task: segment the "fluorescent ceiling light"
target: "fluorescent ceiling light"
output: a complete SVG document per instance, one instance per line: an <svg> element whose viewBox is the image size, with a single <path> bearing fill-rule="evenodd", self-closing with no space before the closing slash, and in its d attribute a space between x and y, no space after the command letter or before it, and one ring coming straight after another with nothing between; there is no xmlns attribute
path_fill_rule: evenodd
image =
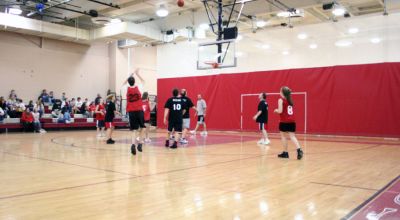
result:
<svg viewBox="0 0 400 220"><path fill-rule="evenodd" d="M289 55L289 51L283 51L282 54L285 55Z"/></svg>
<svg viewBox="0 0 400 220"><path fill-rule="evenodd" d="M279 17L289 17L290 16L290 12L286 11L281 11L283 12L280 12L276 15Z"/></svg>
<svg viewBox="0 0 400 220"><path fill-rule="evenodd" d="M311 49L315 49L319 46L316 44L310 44L309 47Z"/></svg>
<svg viewBox="0 0 400 220"><path fill-rule="evenodd" d="M377 44L381 42L381 38L376 38L378 37L374 38L371 38L370 41L372 43Z"/></svg>
<svg viewBox="0 0 400 220"><path fill-rule="evenodd" d="M270 47L271 46L267 44L263 44L265 45L262 45L262 49L269 49Z"/></svg>
<svg viewBox="0 0 400 220"><path fill-rule="evenodd" d="M22 10L19 8L9 8L8 11L9 14L18 15L22 14Z"/></svg>
<svg viewBox="0 0 400 220"><path fill-rule="evenodd" d="M111 19L110 23L114 24L117 23L121 23L122 21L122 20L118 18L113 18L115 19Z"/></svg>
<svg viewBox="0 0 400 220"><path fill-rule="evenodd" d="M304 33L299 34L297 35L298 39L299 39L303 40L308 38L308 35Z"/></svg>
<svg viewBox="0 0 400 220"><path fill-rule="evenodd" d="M352 42L347 40L342 40L335 42L335 45L338 47L348 47L352 45Z"/></svg>
<svg viewBox="0 0 400 220"><path fill-rule="evenodd" d="M357 28L349 28L348 31L348 33L353 34L360 32L359 31L359 29Z"/></svg>
<svg viewBox="0 0 400 220"><path fill-rule="evenodd" d="M256 22L256 26L260 28L264 27L265 25L266 27L267 22L263 20L259 20Z"/></svg>
<svg viewBox="0 0 400 220"><path fill-rule="evenodd" d="M208 23L203 23L199 25L199 29L200 28L204 30L208 30L210 27Z"/></svg>
<svg viewBox="0 0 400 220"><path fill-rule="evenodd" d="M169 12L165 7L164 5L161 5L157 11L156 12L157 16L161 17L165 17L168 16Z"/></svg>
<svg viewBox="0 0 400 220"><path fill-rule="evenodd" d="M335 6L334 10L331 12L336 16L343 16L346 12L346 10L341 6Z"/></svg>

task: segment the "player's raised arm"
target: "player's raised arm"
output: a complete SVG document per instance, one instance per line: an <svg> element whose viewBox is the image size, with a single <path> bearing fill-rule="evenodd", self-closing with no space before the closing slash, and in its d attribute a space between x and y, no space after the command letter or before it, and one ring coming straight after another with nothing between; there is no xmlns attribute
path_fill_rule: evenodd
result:
<svg viewBox="0 0 400 220"><path fill-rule="evenodd" d="M140 69L138 68L136 69L135 70L133 74L134 76L135 74L144 86L145 82L145 81L141 76L139 72Z"/></svg>

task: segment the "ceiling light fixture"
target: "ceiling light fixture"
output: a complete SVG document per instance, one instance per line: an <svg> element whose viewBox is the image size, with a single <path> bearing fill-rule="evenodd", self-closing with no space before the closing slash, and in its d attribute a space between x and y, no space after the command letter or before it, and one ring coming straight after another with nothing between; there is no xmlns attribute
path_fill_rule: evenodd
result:
<svg viewBox="0 0 400 220"><path fill-rule="evenodd" d="M289 55L289 51L283 51L282 54L285 55Z"/></svg>
<svg viewBox="0 0 400 220"><path fill-rule="evenodd" d="M318 48L318 45L316 44L310 44L309 47L310 49L314 49Z"/></svg>
<svg viewBox="0 0 400 220"><path fill-rule="evenodd" d="M266 44L264 44L263 46L262 44L262 49L270 49L270 45Z"/></svg>
<svg viewBox="0 0 400 220"><path fill-rule="evenodd" d="M331 12L336 16L343 16L346 12L346 11L343 7L339 5L335 5L334 10Z"/></svg>
<svg viewBox="0 0 400 220"><path fill-rule="evenodd" d="M348 33L353 34L360 32L359 31L359 29L357 28L349 28L348 31Z"/></svg>
<svg viewBox="0 0 400 220"><path fill-rule="evenodd" d="M199 28L204 30L208 30L210 27L208 23L203 23L199 25Z"/></svg>
<svg viewBox="0 0 400 220"><path fill-rule="evenodd" d="M308 35L304 33L299 34L297 35L298 39L299 39L303 40L308 38Z"/></svg>
<svg viewBox="0 0 400 220"><path fill-rule="evenodd" d="M371 38L370 41L372 43L377 44L381 42L381 38L375 37L377 38Z"/></svg>
<svg viewBox="0 0 400 220"><path fill-rule="evenodd" d="M260 20L256 21L256 26L259 28L261 28L267 25L267 22L263 20Z"/></svg>
<svg viewBox="0 0 400 220"><path fill-rule="evenodd" d="M335 46L340 47L348 47L352 45L352 42L347 40L342 40L335 42Z"/></svg>
<svg viewBox="0 0 400 220"><path fill-rule="evenodd" d="M164 5L160 5L159 9L156 11L157 16L161 17L165 17L168 16L169 12L165 7Z"/></svg>
<svg viewBox="0 0 400 220"><path fill-rule="evenodd" d="M112 24L121 23L122 21L122 20L118 18L115 18L111 19L110 23Z"/></svg>

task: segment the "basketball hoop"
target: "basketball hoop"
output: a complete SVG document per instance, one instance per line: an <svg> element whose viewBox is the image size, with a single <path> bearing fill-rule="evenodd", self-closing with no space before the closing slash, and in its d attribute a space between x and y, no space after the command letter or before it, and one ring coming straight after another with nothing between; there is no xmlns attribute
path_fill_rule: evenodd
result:
<svg viewBox="0 0 400 220"><path fill-rule="evenodd" d="M209 65L214 69L215 69L219 67L219 63L218 63L214 61L205 61L204 64Z"/></svg>

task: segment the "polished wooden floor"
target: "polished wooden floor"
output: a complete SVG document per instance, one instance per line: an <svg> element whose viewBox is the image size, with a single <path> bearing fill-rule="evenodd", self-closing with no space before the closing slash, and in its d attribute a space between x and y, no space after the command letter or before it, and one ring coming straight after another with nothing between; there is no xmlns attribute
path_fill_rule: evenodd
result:
<svg viewBox="0 0 400 220"><path fill-rule="evenodd" d="M272 144L268 147L256 145L258 137L255 133L211 132L207 138L198 135L195 139L191 138L188 147L182 147L175 150L162 147L165 132L161 131L151 133L154 142L145 146L144 152L132 157L129 151L129 131L120 130L115 133L116 145L106 145L103 140L96 139L94 131L75 131L51 132L44 134L24 134L18 133L0 134L0 219L184 219L340 219L400 174L400 141L395 139L340 137L298 136L305 151L305 158L301 161L295 160L295 151L292 144L290 160L275 158L281 150L280 140L276 134L271 135Z"/></svg>

